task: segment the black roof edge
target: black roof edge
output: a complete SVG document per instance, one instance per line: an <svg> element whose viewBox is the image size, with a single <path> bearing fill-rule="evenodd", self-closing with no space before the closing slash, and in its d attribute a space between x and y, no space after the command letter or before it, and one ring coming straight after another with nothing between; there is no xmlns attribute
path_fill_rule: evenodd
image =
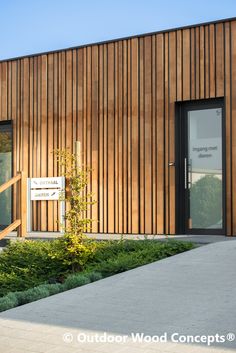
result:
<svg viewBox="0 0 236 353"><path fill-rule="evenodd" d="M231 18L226 18L195 24L172 28L158 31L144 33L142 34L133 35L125 37L110 39L112 40L107 40L85 44L80 45L61 49L57 49L50 51L35 53L32 54L9 58L0 60L0 63L6 62L23 59L28 58L45 55L57 53L72 50L79 49L93 46L106 44L113 43L120 41L132 39L137 38L141 38L147 36L155 35L165 33L181 30L189 29L208 25L229 22L236 20L236 17L229 17Z"/></svg>

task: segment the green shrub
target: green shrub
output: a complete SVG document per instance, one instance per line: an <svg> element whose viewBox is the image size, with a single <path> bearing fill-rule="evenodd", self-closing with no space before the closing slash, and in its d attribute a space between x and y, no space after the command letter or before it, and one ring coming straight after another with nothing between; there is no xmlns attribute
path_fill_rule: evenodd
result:
<svg viewBox="0 0 236 353"><path fill-rule="evenodd" d="M15 293L9 293L9 294L0 299L0 312L7 310L8 310L15 307L15 306L19 305L18 299Z"/></svg>
<svg viewBox="0 0 236 353"><path fill-rule="evenodd" d="M93 255L96 248L96 243L91 241L77 242L77 239L63 237L52 241L35 241L27 240L20 242L19 241L11 243L0 254L0 297L5 295L10 292L21 290L26 290L46 282L53 283L61 282L77 265L77 270L83 268L87 262L92 260Z"/></svg>
<svg viewBox="0 0 236 353"><path fill-rule="evenodd" d="M39 285L46 289L49 293L49 295L52 295L57 294L63 291L62 284L58 283L54 283L56 284L51 284Z"/></svg>
<svg viewBox="0 0 236 353"><path fill-rule="evenodd" d="M93 282L97 281L103 278L102 274L100 272L94 271L90 271L92 272L89 272L86 274L92 283Z"/></svg>
<svg viewBox="0 0 236 353"><path fill-rule="evenodd" d="M29 268L29 263L33 274L37 270L37 274L44 274L46 270L50 272L49 273L52 277L58 273L58 265L61 265L60 262L52 261L48 255L54 246L54 241L40 241L26 240L24 241L19 241L11 242L3 251L0 256L1 260L0 265L0 271L8 271L9 267L16 269Z"/></svg>
<svg viewBox="0 0 236 353"><path fill-rule="evenodd" d="M64 236L54 241L54 245L51 249L50 256L51 259L61 263L66 268L74 272L82 270L87 262L91 260L93 256L94 252L96 248L96 243L92 241L85 239L81 240L80 236L69 234L65 234Z"/></svg>
<svg viewBox="0 0 236 353"><path fill-rule="evenodd" d="M165 256L164 257L173 255L193 248L193 243L170 240L164 242L153 240L141 240L137 241L129 240L124 240L122 241L115 241L101 242L98 244L92 260L89 264L95 266L100 263L103 263L107 261L112 261L119 255L123 254L129 257L134 253L141 252L147 256L148 256L148 260L152 260L153 256L153 251L156 255L153 258Z"/></svg>
<svg viewBox="0 0 236 353"><path fill-rule="evenodd" d="M106 257L106 253L102 247L94 257L94 262L89 265L89 269L95 267L102 275L104 277L108 276L129 270L170 256L192 249L195 246L191 243L170 240L165 242L151 241L145 240L140 242L136 245L132 244L128 241L127 244L116 244L109 244L109 254L113 253L113 256ZM123 250L128 247L130 251Z"/></svg>
<svg viewBox="0 0 236 353"><path fill-rule="evenodd" d="M99 262L112 258L117 255L117 254L122 252L125 253L136 251L141 248L145 247L149 247L150 243L144 241L122 240L118 241L102 241L98 243L97 248L94 255L93 262Z"/></svg>
<svg viewBox="0 0 236 353"><path fill-rule="evenodd" d="M0 296L6 295L9 292L19 291L19 289L24 290L34 287L51 279L57 280L57 278L64 274L70 272L67 266L59 259L52 259L50 256L52 250L54 246L54 241L35 241L28 240L20 242L19 241L10 243L0 254Z"/></svg>
<svg viewBox="0 0 236 353"><path fill-rule="evenodd" d="M18 304L20 305L32 302L49 296L50 295L49 291L46 286L41 285L43 286L38 286L27 290L22 292L15 292L15 294L18 300Z"/></svg>
<svg viewBox="0 0 236 353"><path fill-rule="evenodd" d="M10 309L19 305L21 305L47 297L61 292L64 290L62 284L47 284L43 285L40 285L36 287L29 289L25 291L17 292L12 292L1 298L0 299L0 312L3 311Z"/></svg>
<svg viewBox="0 0 236 353"><path fill-rule="evenodd" d="M24 279L23 275L22 277L17 276L17 274L12 271L13 272L8 273L0 272L0 284L1 282L0 291L0 296L2 296L6 294L11 291L15 291L22 287L24 290L26 285ZM30 279L28 282L29 286L30 284ZM27 277L26 280L27 282Z"/></svg>
<svg viewBox="0 0 236 353"><path fill-rule="evenodd" d="M122 253L119 254L115 257L99 263L96 268L102 275L104 277L105 277L132 269L136 267L144 265L144 264L148 262L142 260L141 253L139 252L136 252L128 254Z"/></svg>
<svg viewBox="0 0 236 353"><path fill-rule="evenodd" d="M90 280L88 276L78 273L77 274L73 274L68 276L63 284L63 289L66 290L72 289L76 287L77 287L90 283Z"/></svg>

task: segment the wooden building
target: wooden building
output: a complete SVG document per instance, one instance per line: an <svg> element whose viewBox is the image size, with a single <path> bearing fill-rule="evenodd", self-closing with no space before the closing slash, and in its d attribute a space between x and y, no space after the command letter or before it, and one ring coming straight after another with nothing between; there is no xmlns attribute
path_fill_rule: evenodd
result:
<svg viewBox="0 0 236 353"><path fill-rule="evenodd" d="M27 171L28 177L58 176L58 167L52 153L54 148L68 148L72 150L76 141L80 142L83 162L93 168L89 189L94 192L97 203L89 211L90 216L100 222L94 223L93 232L106 233L174 234L181 233L223 234L236 235L236 18L224 20L73 48L1 61L0 70L0 184L19 170ZM58 231L58 204L52 201L40 201L33 204L33 229L41 231ZM12 215L10 204L10 194L5 194L0 204L0 223L7 224ZM16 206L13 195L13 218Z"/></svg>

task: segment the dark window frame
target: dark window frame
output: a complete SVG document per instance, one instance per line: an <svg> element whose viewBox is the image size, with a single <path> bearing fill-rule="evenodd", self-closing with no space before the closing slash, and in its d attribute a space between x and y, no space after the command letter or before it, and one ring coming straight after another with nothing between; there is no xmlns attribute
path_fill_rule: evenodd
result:
<svg viewBox="0 0 236 353"><path fill-rule="evenodd" d="M13 150L14 146L13 141L13 125L12 120L2 120L4 121L0 121L0 131L10 131L11 135L11 139L12 147L11 152L12 150L11 165L11 177L13 177L13 173L14 161L13 162L14 155ZM13 193L12 191L13 187L11 187L11 224L13 221L13 201L14 203L13 197ZM0 223L0 231L9 225L1 225ZM1 198L1 193L0 196Z"/></svg>

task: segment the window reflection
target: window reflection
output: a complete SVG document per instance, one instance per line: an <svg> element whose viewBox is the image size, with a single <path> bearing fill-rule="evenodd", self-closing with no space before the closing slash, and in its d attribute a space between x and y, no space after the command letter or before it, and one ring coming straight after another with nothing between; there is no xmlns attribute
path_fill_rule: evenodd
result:
<svg viewBox="0 0 236 353"><path fill-rule="evenodd" d="M188 176L190 224L190 228L207 228L220 229L223 227L222 222L222 108L210 109L191 111L188 112Z"/></svg>
<svg viewBox="0 0 236 353"><path fill-rule="evenodd" d="M0 186L7 181L12 177L12 135L10 126L0 125ZM0 227L3 228L11 223L11 207L12 209L11 200L11 196L12 192L10 188L0 194Z"/></svg>

